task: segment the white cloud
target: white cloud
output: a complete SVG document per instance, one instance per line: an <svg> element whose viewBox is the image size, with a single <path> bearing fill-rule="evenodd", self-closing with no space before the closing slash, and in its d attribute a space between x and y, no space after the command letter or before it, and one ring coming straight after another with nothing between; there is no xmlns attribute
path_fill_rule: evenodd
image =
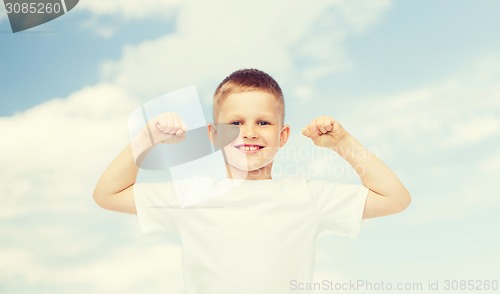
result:
<svg viewBox="0 0 500 294"><path fill-rule="evenodd" d="M339 9L338 13L345 21L351 27L357 31L362 31L366 30L369 26L374 25L379 19L379 15L389 8L391 4L392 0L384 0L366 1L359 0L355 1L342 1L343 5L339 5Z"/></svg>
<svg viewBox="0 0 500 294"><path fill-rule="evenodd" d="M294 96L301 100L305 102L309 102L312 101L314 94L314 90L310 87L303 85L299 86L297 86L294 90Z"/></svg>
<svg viewBox="0 0 500 294"><path fill-rule="evenodd" d="M107 84L100 84L93 87L85 88L76 92L65 99L55 99L13 116L0 118L0 131L3 135L2 150L0 165L4 167L0 172L2 180L7 184L0 185L0 194L10 196L5 198L0 208L0 218L22 214L26 214L46 208L45 204L42 209L38 204L49 203L53 209L61 209L65 207L74 211L80 208L72 201L83 201L81 194L90 197L93 183L99 173L110 159L110 155L119 151L127 142L127 132L126 128L128 115L138 104L126 93L115 87Z"/></svg>
<svg viewBox="0 0 500 294"><path fill-rule="evenodd" d="M102 1L96 0L88 0L84 1L80 1L76 10L89 12L92 16L81 23L82 28L89 30L98 36L104 39L110 39L118 32L123 29L122 26L124 22L134 22L139 24L152 20L158 23L156 25L164 24L171 21L176 13L179 0L147 0L149 1L119 0Z"/></svg>
<svg viewBox="0 0 500 294"><path fill-rule="evenodd" d="M491 137L500 134L500 117L492 115L484 116L478 115L470 118L465 121L460 121L453 124L451 132L453 133L442 143L448 147L452 147L480 142Z"/></svg>
<svg viewBox="0 0 500 294"><path fill-rule="evenodd" d="M18 291L26 293L68 293L158 293L158 291L168 293L180 293L182 288L181 258L179 246L168 245L157 245L117 248L104 257L65 266L55 266L47 262L41 262L37 252L31 252L20 249L9 249L0 251L0 259L9 267L3 267L0 271L0 277L2 281L2 289L11 293Z"/></svg>
<svg viewBox="0 0 500 294"><path fill-rule="evenodd" d="M172 89L195 83L199 86L208 83L211 90L214 84L236 69L246 67L258 67L278 77L284 87L288 84L295 86L295 80L304 84L320 75L324 75L336 70L344 70L349 66L343 51L345 37L357 33L357 27L369 28L388 6L388 1L380 1L368 6L361 1L318 1L310 2L298 1L288 2L259 0L250 2L243 2L226 0L216 3L206 1L194 0L180 3L177 17L179 21L174 34L135 46L127 46L120 60L107 62L103 67L103 74L107 80L144 97L151 97ZM325 15L324 11L341 11L345 5L349 7L344 13L334 16L340 21L333 23L328 21L330 15ZM359 20L351 15L362 11L366 16ZM302 64L300 71L296 65L299 60Z"/></svg>
<svg viewBox="0 0 500 294"><path fill-rule="evenodd" d="M481 172L485 173L489 173L495 175L496 175L500 174L500 152L496 152L485 159L478 163L478 168Z"/></svg>
<svg viewBox="0 0 500 294"><path fill-rule="evenodd" d="M448 80L435 83L424 88L399 93L386 97L374 97L365 100L367 104L366 109L373 109L377 111L357 111L355 116L363 118L363 122L368 125L358 127L365 138L380 141L398 138L399 142L412 143L412 147L448 150L480 142L494 137L500 131L500 120L498 115L500 111L500 88L495 84L496 76L491 74L485 81L483 70L476 68L477 72L473 71L465 75L459 75ZM481 72L483 77L481 80L476 78ZM429 144L418 144L418 141L425 142Z"/></svg>
<svg viewBox="0 0 500 294"><path fill-rule="evenodd" d="M181 257L180 247L172 245L156 245L149 248L146 247L118 249L109 256L101 260L97 260L89 265L81 267L74 271L70 269L63 270L59 275L52 276L56 280L62 279L68 281L76 280L82 284L95 287L92 293L109 293L113 292L118 293L158 293L158 291L169 293L180 293L182 288Z"/></svg>
<svg viewBox="0 0 500 294"><path fill-rule="evenodd" d="M114 36L118 30L118 26L100 23L98 19L93 19L91 18L82 23L82 27L86 29L90 29L91 30L100 37L106 39L108 39Z"/></svg>
<svg viewBox="0 0 500 294"><path fill-rule="evenodd" d="M151 0L145 1L123 0L109 0L105 1L95 0L87 0L85 1L80 1L77 7L79 9L83 9L87 10L93 14L99 16L118 16L127 19L136 20L153 17L162 17L172 15L174 9L177 4L178 0Z"/></svg>
<svg viewBox="0 0 500 294"><path fill-rule="evenodd" d="M1 22L8 17L7 12L4 5L0 5L0 22Z"/></svg>
<svg viewBox="0 0 500 294"><path fill-rule="evenodd" d="M431 222L437 219L458 219L476 209L499 206L493 173L498 157L496 149L499 143L500 125L500 88L498 81L500 70L500 61L487 57L488 62L480 60L464 67L464 70L451 77L419 89L411 90L385 97L371 97L364 100L365 106L361 109L354 111L351 116L353 120L346 123L367 146L373 146L382 151L381 157L392 166L407 166L402 180L421 193L414 195L416 203L421 204L412 211L414 220L418 222Z"/></svg>

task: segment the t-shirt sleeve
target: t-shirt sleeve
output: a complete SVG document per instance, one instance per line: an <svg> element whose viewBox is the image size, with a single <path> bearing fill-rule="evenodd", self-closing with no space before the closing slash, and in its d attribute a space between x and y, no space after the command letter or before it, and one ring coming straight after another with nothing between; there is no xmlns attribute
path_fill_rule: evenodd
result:
<svg viewBox="0 0 500 294"><path fill-rule="evenodd" d="M349 184L333 183L325 181L308 181L308 186L311 196L315 203L318 212L319 232L326 231L331 231L339 235L353 239L357 238L361 227L363 211L368 193L368 189L361 185Z"/></svg>
<svg viewBox="0 0 500 294"><path fill-rule="evenodd" d="M174 192L173 186L170 181L163 183L134 183L134 197L139 225L141 232L145 234L150 234L164 232L177 232L177 226L175 220L179 205Z"/></svg>

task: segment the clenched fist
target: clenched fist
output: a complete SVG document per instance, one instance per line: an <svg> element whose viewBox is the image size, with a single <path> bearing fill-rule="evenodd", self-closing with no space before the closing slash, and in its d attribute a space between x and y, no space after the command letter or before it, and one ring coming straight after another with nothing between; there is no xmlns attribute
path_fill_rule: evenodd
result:
<svg viewBox="0 0 500 294"><path fill-rule="evenodd" d="M140 162L145 155L145 152L155 145L160 143L173 144L185 139L185 133L187 129L185 124L176 113L170 112L166 112L158 115L149 121L139 134L131 142L132 152L136 163Z"/></svg>
<svg viewBox="0 0 500 294"><path fill-rule="evenodd" d="M170 144L176 143L184 139L185 133L187 129L185 124L177 114L173 112L166 112L158 115L154 118L148 122L148 127L145 131L150 135L153 142L153 144L161 143L165 143Z"/></svg>
<svg viewBox="0 0 500 294"><path fill-rule="evenodd" d="M310 124L302 129L302 134L309 138L313 141L315 145L322 147L331 148L336 148L339 142L345 137L347 133L343 127L336 121L332 117L328 116L321 116L313 120L312 120Z"/></svg>

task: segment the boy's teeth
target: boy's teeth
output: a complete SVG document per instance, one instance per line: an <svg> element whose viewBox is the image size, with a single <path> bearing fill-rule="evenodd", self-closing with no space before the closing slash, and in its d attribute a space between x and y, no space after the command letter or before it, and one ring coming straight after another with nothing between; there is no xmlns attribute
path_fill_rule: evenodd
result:
<svg viewBox="0 0 500 294"><path fill-rule="evenodd" d="M259 147L255 146L241 146L238 148L246 151L253 151L259 149Z"/></svg>

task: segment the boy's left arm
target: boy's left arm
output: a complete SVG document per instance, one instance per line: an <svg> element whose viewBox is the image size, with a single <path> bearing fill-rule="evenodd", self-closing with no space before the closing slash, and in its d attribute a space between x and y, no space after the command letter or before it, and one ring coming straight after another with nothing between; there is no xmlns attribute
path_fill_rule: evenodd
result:
<svg viewBox="0 0 500 294"><path fill-rule="evenodd" d="M302 134L309 138L318 146L332 149L345 159L355 170L360 177L363 185L369 189L368 195L363 214L363 218L369 218L393 214L401 211L407 208L411 201L410 194L394 173L377 157L366 149L336 121L332 118L328 116L322 116L315 119L306 127L302 129Z"/></svg>

